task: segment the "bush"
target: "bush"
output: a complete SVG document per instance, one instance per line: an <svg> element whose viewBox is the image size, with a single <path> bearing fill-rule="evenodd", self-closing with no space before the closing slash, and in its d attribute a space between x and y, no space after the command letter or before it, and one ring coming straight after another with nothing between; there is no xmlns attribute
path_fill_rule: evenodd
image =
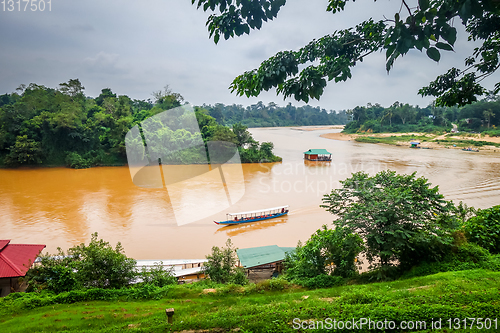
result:
<svg viewBox="0 0 500 333"><path fill-rule="evenodd" d="M490 208L477 211L476 215L467 220L464 225L465 234L468 240L477 244L488 250L492 253L496 254L500 253L500 205L497 205Z"/></svg>
<svg viewBox="0 0 500 333"><path fill-rule="evenodd" d="M375 120L368 120L362 125L361 126L358 131L361 132L370 132L377 133L381 132L381 125L379 121Z"/></svg>
<svg viewBox="0 0 500 333"><path fill-rule="evenodd" d="M76 152L69 152L66 157L65 160L66 165L71 168L80 169L87 168L91 167L92 162L88 159L83 158L83 157Z"/></svg>
<svg viewBox="0 0 500 333"><path fill-rule="evenodd" d="M309 289L324 288L328 288L345 284L345 279L339 276L334 276L323 274L317 276L310 278L306 278L294 280L294 283L305 287Z"/></svg>
<svg viewBox="0 0 500 333"><path fill-rule="evenodd" d="M442 261L434 262L424 262L403 274L403 278L407 278L435 274L441 272L466 270L482 268L483 269L498 271L500 270L500 263L498 258L491 256L487 250L474 243L464 243L454 248Z"/></svg>
<svg viewBox="0 0 500 333"><path fill-rule="evenodd" d="M38 291L45 289L58 293L71 290L83 288L121 288L129 285L135 278L137 274L135 270L136 261L125 256L123 249L119 242L114 250L109 243L98 239L98 234L94 233L88 246L82 243L69 249L66 255L60 248L57 256L52 256L48 254L41 256L42 260L41 265L31 268L26 274L28 282L30 286L30 291Z"/></svg>
<svg viewBox="0 0 500 333"><path fill-rule="evenodd" d="M346 278L354 276L357 272L356 259L362 249L363 240L358 235L351 233L348 228L338 227L335 229L328 229L325 224L322 229L317 230L306 243L303 247L299 242L294 252L286 254L284 264L286 270L285 273L289 280L297 279L312 278L321 275L334 275Z"/></svg>
<svg viewBox="0 0 500 333"><path fill-rule="evenodd" d="M282 276L279 277L270 279L269 282L269 286L270 290L278 291L279 290L284 290L287 286L288 288L289 282Z"/></svg>
<svg viewBox="0 0 500 333"><path fill-rule="evenodd" d="M500 129L495 129L493 130L489 130L482 132L482 135L487 135L491 137L496 137L500 136Z"/></svg>
<svg viewBox="0 0 500 333"><path fill-rule="evenodd" d="M203 265L203 270L208 277L213 281L217 283L237 283L243 285L248 282L243 270L239 268L235 267L237 261L236 248L234 248L230 239L226 240L226 248L220 248L216 246L212 246L212 253L206 256L207 262Z"/></svg>
<svg viewBox="0 0 500 333"><path fill-rule="evenodd" d="M286 289L290 286L290 283L282 276L281 276L277 278L273 278L258 282L257 284L250 284L246 287L245 288L245 292L248 293L256 292L271 291L278 291Z"/></svg>
<svg viewBox="0 0 500 333"><path fill-rule="evenodd" d="M87 301L106 301L127 300L150 299L160 299L167 296L173 297L176 295L171 292L178 286L171 285L162 287L158 287L151 285L143 285L129 288L117 289L109 289L93 288L86 290L74 290L57 294L51 292L43 291L39 293L12 293L2 299L1 307L13 310L20 309L32 309L54 304L68 304Z"/></svg>
<svg viewBox="0 0 500 333"><path fill-rule="evenodd" d="M158 287L161 287L166 285L177 284L177 278L173 274L173 268L166 269L163 265L163 261L153 263L155 264L150 268L143 267L141 272L138 277L142 279L142 284L146 285L150 285Z"/></svg>

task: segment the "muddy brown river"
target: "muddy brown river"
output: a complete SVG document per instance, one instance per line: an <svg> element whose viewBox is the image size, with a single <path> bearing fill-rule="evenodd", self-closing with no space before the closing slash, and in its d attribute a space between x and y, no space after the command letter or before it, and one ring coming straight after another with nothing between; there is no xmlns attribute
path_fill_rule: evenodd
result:
<svg viewBox="0 0 500 333"><path fill-rule="evenodd" d="M49 252L54 253L57 247L66 248L89 240L91 233L98 231L100 237L114 244L121 242L128 256L138 259L179 259L204 258L213 245L222 246L229 236L237 247L241 248L266 245L295 246L299 240L304 241L323 224L330 224L334 217L319 207L323 195L340 186L339 181L349 177L352 172L363 170L371 174L387 168L402 173L416 172L438 187L445 198L457 202L462 201L477 208L487 208L500 203L500 152L469 152L447 149L410 149L403 147L330 140L318 135L341 130L324 129L307 131L289 128L261 128L250 129L256 140L274 142L275 153L283 158L283 163L230 165L224 169L224 179L237 185L241 199L227 208L227 197L222 194L218 177L193 178L166 188L142 188L133 184L128 167L104 167L79 170L64 168L0 169L0 239L11 239L13 243L45 243ZM225 219L225 213L260 209L290 204L290 214L285 217L238 226L219 227L212 221ZM302 153L311 148L323 148L332 153L332 163L304 161ZM185 172L200 166L183 166L180 172Z"/></svg>

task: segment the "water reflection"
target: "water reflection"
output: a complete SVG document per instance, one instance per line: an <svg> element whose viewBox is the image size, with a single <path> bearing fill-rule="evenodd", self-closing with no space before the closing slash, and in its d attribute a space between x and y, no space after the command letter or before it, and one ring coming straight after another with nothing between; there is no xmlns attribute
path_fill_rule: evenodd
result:
<svg viewBox="0 0 500 333"><path fill-rule="evenodd" d="M304 166L308 168L330 168L331 166L331 161L313 161L305 159L304 160Z"/></svg>
<svg viewBox="0 0 500 333"><path fill-rule="evenodd" d="M253 231L266 229L284 223L288 222L288 216L283 216L285 217L280 217L272 219L246 223L242 224L224 226L219 228L214 234L221 233L225 233L228 237L232 237Z"/></svg>
<svg viewBox="0 0 500 333"><path fill-rule="evenodd" d="M42 243L47 245L46 251L54 252L58 246L65 248L90 240L90 234L97 231L101 237L113 244L120 241L130 256L138 259L203 258L214 245L223 246L228 237L233 238L233 243L240 248L269 245L295 246L298 240L305 241L323 224L330 225L334 217L319 206L323 195L340 186L340 181L361 170L371 174L387 169L406 174L417 172L417 177L424 176L449 200L460 201L477 208L486 208L500 203L500 153L487 152L471 153L449 149L416 150L400 147L329 140L318 136L325 131L300 131L281 128L277 129L250 129L256 140L274 142L276 154L283 157L283 163L241 164L245 191L242 199L227 209L184 226L177 225L171 202L173 196L178 202L189 204L194 216L203 216L198 202L211 201L214 206L221 205L214 193L196 190L197 183L186 184L194 189L187 197L183 191L169 191L165 188L141 188L133 184L127 167L108 167L79 170L60 168L21 169L17 170L0 169L0 227L3 239L11 239L17 243ZM224 219L226 212L245 211L290 204L291 212L287 217L219 228L213 221ZM312 147L323 148L334 153L332 162L304 161L302 153ZM195 166L171 166L168 171L172 178L178 173L196 173Z"/></svg>

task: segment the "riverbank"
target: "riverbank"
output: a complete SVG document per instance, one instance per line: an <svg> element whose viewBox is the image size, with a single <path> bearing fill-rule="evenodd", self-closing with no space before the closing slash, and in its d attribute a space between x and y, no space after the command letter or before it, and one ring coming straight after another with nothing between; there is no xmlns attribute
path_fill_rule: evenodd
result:
<svg viewBox="0 0 500 333"><path fill-rule="evenodd" d="M445 134L415 133L380 133L358 134L334 133L327 133L319 136L324 138L342 141L353 141L371 143L380 143L399 146L410 146L410 142L414 141L419 142L421 148L440 149L440 148L453 149L461 149L469 147L474 147L475 149L493 151L500 151L500 137L494 137L466 134Z"/></svg>
<svg viewBox="0 0 500 333"><path fill-rule="evenodd" d="M280 279L268 280L261 283L244 286L230 285L209 285L201 283L150 288L132 293L123 292L121 297L118 291L97 289L84 293L73 292L44 297L30 294L16 294L0 300L0 331L9 332L44 331L77 331L106 332L124 330L151 332L161 331L178 332L297 332L299 325L308 328L321 322L327 325L326 319L351 323L365 317L377 322L394 322L394 332L406 332L399 326L405 321L424 326L414 326L413 331L426 331L440 319L440 329L454 328L463 331L463 318L480 318L484 328L496 332L500 325L495 315L500 312L500 272L479 269L444 273L391 282L341 286L325 289L309 290L291 285ZM173 324L167 323L166 308L174 308ZM468 320L467 327L479 328L479 322ZM366 324L361 331L368 331ZM453 318L461 318L459 323Z"/></svg>
<svg viewBox="0 0 500 333"><path fill-rule="evenodd" d="M308 131L322 130L329 129L342 129L346 126L344 125L324 125L320 126L314 125L312 126L305 126L293 127L289 127L293 130Z"/></svg>

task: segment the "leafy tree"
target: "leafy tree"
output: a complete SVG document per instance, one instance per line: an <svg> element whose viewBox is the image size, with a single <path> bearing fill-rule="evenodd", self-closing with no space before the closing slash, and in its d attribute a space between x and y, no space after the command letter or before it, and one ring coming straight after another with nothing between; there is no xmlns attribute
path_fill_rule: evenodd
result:
<svg viewBox="0 0 500 333"><path fill-rule="evenodd" d="M14 145L9 148L10 152L5 159L5 164L13 166L23 164L36 164L41 163L42 152L41 148L41 144L32 139L29 139L27 135L18 136Z"/></svg>
<svg viewBox="0 0 500 333"><path fill-rule="evenodd" d="M245 275L244 269L240 267L236 267L237 260L236 248L234 248L230 239L227 239L225 248L220 248L213 245L211 254L206 256L207 262L203 265L203 270L208 277L213 281L217 283L231 283L246 284L248 281Z"/></svg>
<svg viewBox="0 0 500 333"><path fill-rule="evenodd" d="M400 263L405 262L416 246L440 244L447 244L451 242L451 231L454 226L455 219L440 217L452 211L454 207L452 203L444 200L443 196L439 194L437 186L432 188L424 177L416 178L414 173L410 175L398 175L393 171L382 171L372 177L363 172L354 173L351 178L341 181L342 188L333 190L330 194L324 196L322 207L339 218L333 222L336 227L348 227L351 231L359 234L365 242L364 253L372 266L380 266L382 275L396 260Z"/></svg>
<svg viewBox="0 0 500 333"><path fill-rule="evenodd" d="M115 93L114 94L110 88L104 88L106 89L102 89L100 94L95 100L96 104L99 106L101 106L106 98L115 98L117 97Z"/></svg>
<svg viewBox="0 0 500 333"><path fill-rule="evenodd" d="M290 279L302 279L313 278L320 275L332 275L339 276L346 278L352 277L357 271L356 263L357 257L361 251L363 242L360 236L351 233L349 229L344 227L338 227L335 229L328 229L325 224L321 229L317 230L303 246L299 243L294 251L286 254L284 265L286 269L286 276Z"/></svg>
<svg viewBox="0 0 500 333"><path fill-rule="evenodd" d="M47 253L44 255L39 255L40 263L30 268L25 275L25 279L28 283L28 287L27 291L33 291L37 292L46 289L58 293L72 290L80 288L76 276L76 272L73 267L74 258L70 257L59 247L57 255L51 255Z"/></svg>
<svg viewBox="0 0 500 333"><path fill-rule="evenodd" d="M155 103L160 109L164 110L168 110L177 107L181 105L181 103L184 99L179 93L175 93L170 89L169 85L166 85L163 90L156 91L152 93L152 94L155 99Z"/></svg>
<svg viewBox="0 0 500 333"><path fill-rule="evenodd" d="M76 278L82 287L87 288L121 288L129 285L136 276L135 266L137 262L133 259L129 258L124 254L124 249L119 241L113 250L110 243L98 238L97 232L92 234L90 243L87 246L83 243L68 250L68 254L74 259L73 267L76 271Z"/></svg>
<svg viewBox="0 0 500 333"><path fill-rule="evenodd" d="M74 101L78 100L82 101L84 98L83 90L85 89L81 83L78 78L76 79L70 79L67 83L63 83L59 84L60 88L58 89L64 94L70 96L72 101Z"/></svg>
<svg viewBox="0 0 500 333"><path fill-rule="evenodd" d="M173 274L173 268L165 268L162 261L154 263L153 267L148 268L144 267L139 275L143 282L143 284L149 285L153 285L159 287L166 285L173 284L177 284L177 278Z"/></svg>
<svg viewBox="0 0 500 333"><path fill-rule="evenodd" d="M41 255L41 263L29 269L26 275L30 286L30 290L40 290L46 288L53 291L58 292L68 291L76 289L95 288L120 288L128 286L133 280L137 274L135 269L136 261L125 256L123 248L119 242L114 250L109 243L101 239L98 239L98 233L92 233L90 244L86 245L83 243L77 246L71 248L65 253L60 247L56 256L48 254Z"/></svg>
<svg viewBox="0 0 500 333"><path fill-rule="evenodd" d="M457 29L451 24L461 22L469 34L469 40L482 41L481 45L475 48L473 54L465 59L466 70L451 68L447 73L440 76L427 87L421 89L418 94L436 96L436 105L464 105L475 101L477 95L481 95L486 91L479 83L483 78L492 74L497 70L500 64L498 56L500 49L500 19L498 2L489 0L459 0L455 1L441 0L432 1L418 0L418 6L410 7L406 0L401 0L401 10L391 15L385 15L383 20L376 21L370 19L350 28L333 32L332 34L314 40L297 51L282 51L262 63L259 68L247 72L235 78L230 87L237 95L255 96L272 88L285 97L294 96L295 100L308 102L310 98L319 99L328 81L345 81L352 76L351 68L375 51L384 51L386 56L386 68L389 72L396 60L413 49L424 51L429 58L437 62L441 59L441 51L452 51L457 39ZM204 11L214 12L208 19L206 25L216 44L222 35L225 39L244 34L249 34L251 29L260 29L263 22L274 19L287 0L250 1L216 0L191 0L198 8L202 7ZM348 0L329 0L326 10L334 14L344 10ZM500 91L500 83L496 83L495 92Z"/></svg>
<svg viewBox="0 0 500 333"><path fill-rule="evenodd" d="M477 214L467 220L464 225L464 229L468 240L477 244L493 253L497 254L500 253L500 204L487 209L480 209L475 213Z"/></svg>
<svg viewBox="0 0 500 333"><path fill-rule="evenodd" d="M238 147L242 147L245 148L249 145L253 144L256 142L253 138L248 130L248 127L245 126L240 123L236 123L232 125L232 130L235 135L236 135L237 143Z"/></svg>
<svg viewBox="0 0 500 333"><path fill-rule="evenodd" d="M494 117L495 115L494 111L493 113L489 108L489 110L485 110L483 113L484 116L487 121L488 125L488 128L490 128L490 125L491 117Z"/></svg>

